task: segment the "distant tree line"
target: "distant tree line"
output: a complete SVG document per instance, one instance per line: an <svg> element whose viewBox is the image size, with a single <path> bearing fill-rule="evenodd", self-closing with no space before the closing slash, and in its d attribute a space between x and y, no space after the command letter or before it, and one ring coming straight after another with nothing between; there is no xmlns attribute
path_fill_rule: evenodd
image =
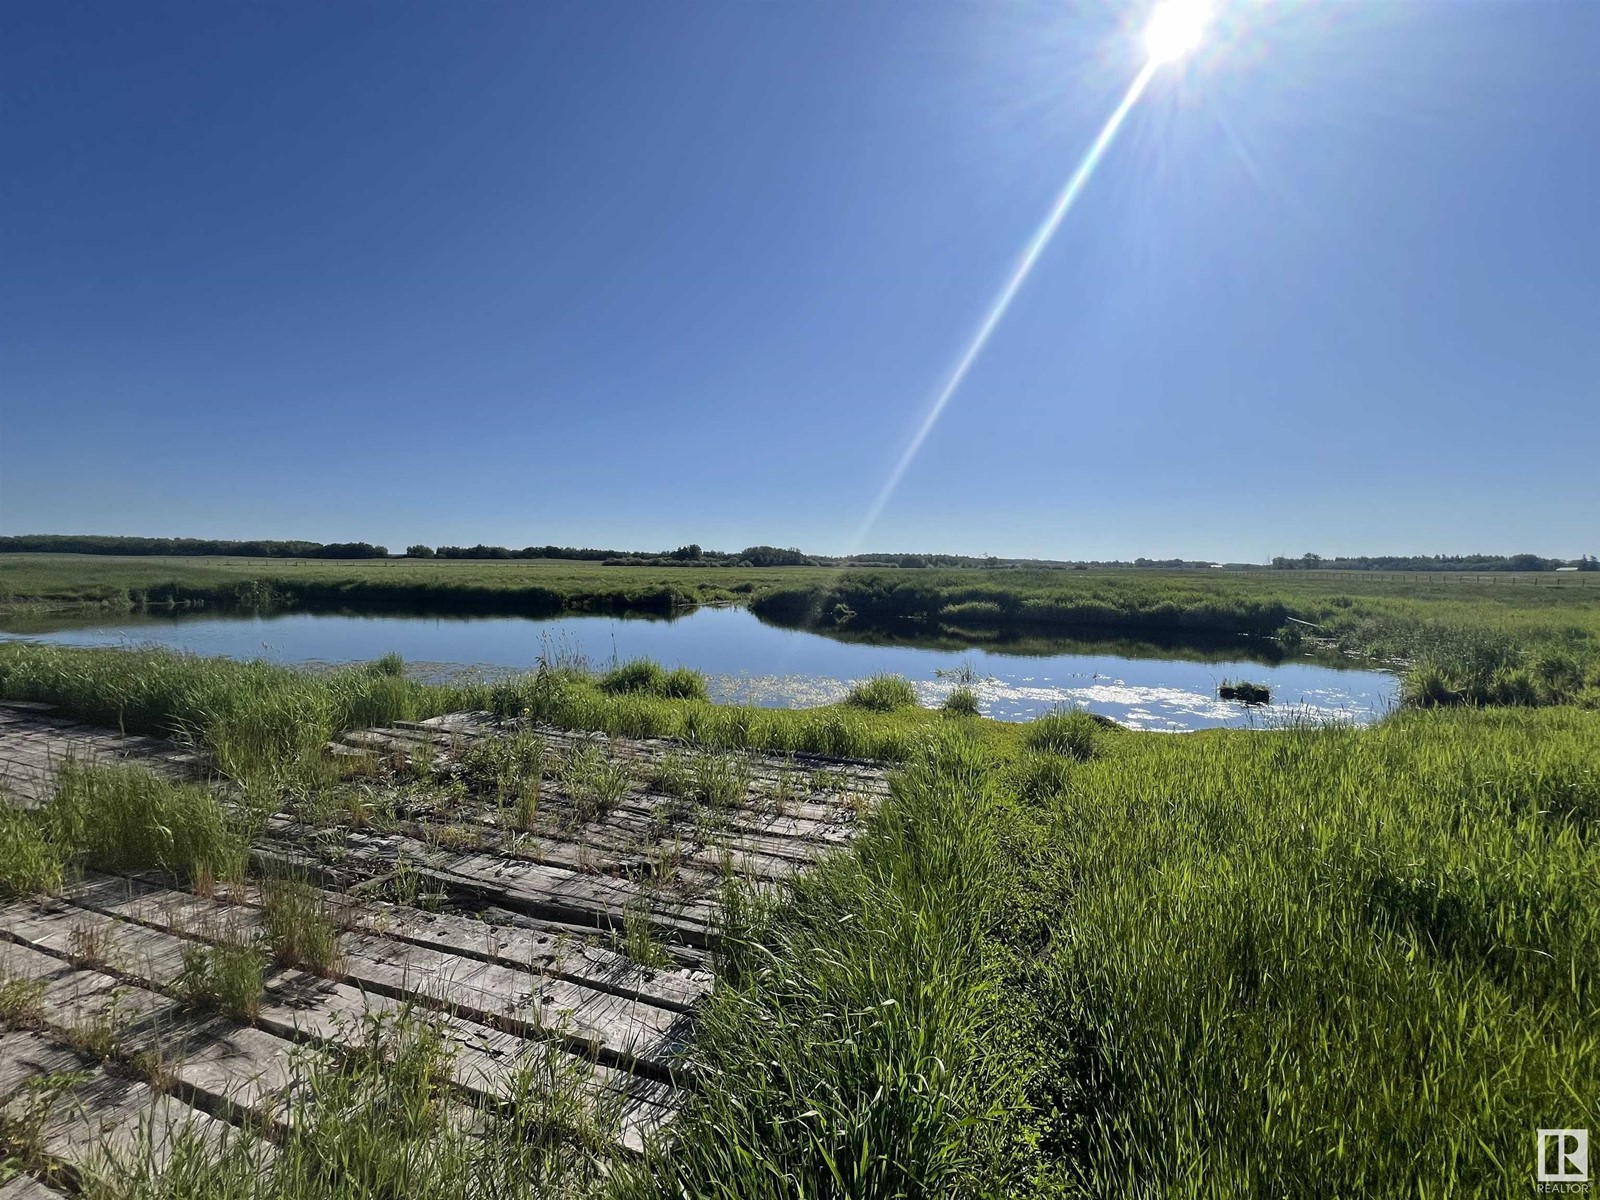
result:
<svg viewBox="0 0 1600 1200"><path fill-rule="evenodd" d="M1600 570L1600 561L1585 554L1578 560L1547 558L1532 554L1493 555L1373 556L1325 557L1312 553L1307 553L1297 558L1274 557L1270 565L1277 569L1315 569L1393 571L1527 572L1555 570L1562 567L1575 566L1581 570Z"/></svg>
<svg viewBox="0 0 1600 1200"><path fill-rule="evenodd" d="M233 540L178 538L157 538L85 535L0 535L0 552L67 553L142 556L217 556L350 559L388 557L387 547L361 542L323 544L309 541L275 540Z"/></svg>
<svg viewBox="0 0 1600 1200"><path fill-rule="evenodd" d="M706 550L698 544L692 543L669 551L645 552L590 548L560 547L552 545L526 547L519 549L481 544L468 547L414 545L407 548L407 557L419 558L480 559L560 559L620 564L681 563L701 563L711 565L777 566L782 565L813 565L818 561L795 548L782 549L769 546L751 546L737 553Z"/></svg>
<svg viewBox="0 0 1600 1200"><path fill-rule="evenodd" d="M434 547L420 543L407 546L404 556L415 559L558 559L621 565L675 565L779 567L824 565L843 567L1088 569L1092 568L1201 569L1216 565L1203 560L1163 559L1072 561L924 553L885 553L813 557L794 547L750 546L735 553L705 549L696 542L658 553L548 545L514 548L486 545ZM35 534L0 536L0 553L63 553L150 556L221 556L283 558L363 559L388 557L387 547L362 542L328 543L294 540L239 540ZM1574 566L1583 571L1600 570L1600 559L1585 555L1575 560L1544 558L1534 554L1328 557L1308 553L1296 558L1274 557L1270 566L1280 570L1315 569L1390 571L1532 572ZM1248 568L1251 564L1227 563L1228 568Z"/></svg>

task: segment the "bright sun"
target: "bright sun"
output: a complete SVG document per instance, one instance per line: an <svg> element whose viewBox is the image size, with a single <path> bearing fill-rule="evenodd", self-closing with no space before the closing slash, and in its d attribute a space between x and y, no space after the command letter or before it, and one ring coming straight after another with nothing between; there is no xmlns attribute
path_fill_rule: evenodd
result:
<svg viewBox="0 0 1600 1200"><path fill-rule="evenodd" d="M1154 9L1144 34L1144 39L1151 63L1164 63L1180 58L1198 46L1210 13L1209 7L1205 0L1164 0Z"/></svg>

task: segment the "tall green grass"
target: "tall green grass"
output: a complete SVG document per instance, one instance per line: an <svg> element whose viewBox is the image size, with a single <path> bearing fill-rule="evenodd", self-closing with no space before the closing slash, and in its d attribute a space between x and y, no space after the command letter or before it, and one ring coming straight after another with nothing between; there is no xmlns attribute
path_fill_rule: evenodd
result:
<svg viewBox="0 0 1600 1200"><path fill-rule="evenodd" d="M36 811L18 811L0 805L0 895L30 895L55 889L70 870L82 865L111 870L163 869L189 881L244 878L250 824L247 815L226 809L211 790L201 785L175 782L137 766L88 766L69 760L60 766L54 798Z"/></svg>
<svg viewBox="0 0 1600 1200"><path fill-rule="evenodd" d="M1135 1177L1155 1195L1502 1195L1528 1177L1532 1129L1591 1117L1600 1069L1600 861L1592 841L1600 811L1600 717L1567 711L1410 717L1367 730L1327 729L1175 740L1123 739L1117 755L1085 766L1029 833L1049 839L1029 878L1040 891L1027 907L1049 953L1025 971L1066 1027L1091 1051L1085 1133L1072 1169L1086 1191L1100 1195Z"/></svg>
<svg viewBox="0 0 1600 1200"><path fill-rule="evenodd" d="M397 655L364 666L324 672L297 670L267 663L205 658L161 650L67 648L13 643L0 647L0 694L7 698L46 701L88 721L136 732L181 737L193 742L222 774L243 778L289 774L320 759L324 743L337 730L387 724L473 706L481 697L479 690L425 684L405 678Z"/></svg>
<svg viewBox="0 0 1600 1200"><path fill-rule="evenodd" d="M847 693L845 704L870 711L887 713L917 707L918 697L914 686L902 677L890 674L878 674L855 683Z"/></svg>
<svg viewBox="0 0 1600 1200"><path fill-rule="evenodd" d="M668 699L707 699L707 689L704 676L699 672L683 667L667 670L649 659L637 659L621 665L603 674L598 680L601 690L611 694L642 693Z"/></svg>
<svg viewBox="0 0 1600 1200"><path fill-rule="evenodd" d="M745 900L724 949L724 977L701 1019L694 1055L707 1080L662 1156L621 1190L638 1196L759 1197L865 1197L957 1195L978 1179L995 1195L1005 1193L1007 1128L995 1100L1007 1096L1007 1077L992 1051L1004 1012L995 1007L995 978L985 968L984 932L995 895L990 883L1000 871L992 822L985 817L992 790L978 743L946 736L895 785L893 797L872 817L855 854L836 856L796 882L791 900L775 911Z"/></svg>
<svg viewBox="0 0 1600 1200"><path fill-rule="evenodd" d="M1085 761L1095 756L1102 733L1101 725L1089 711L1079 708L1057 708L1028 723L1024 735L1025 744L1031 749Z"/></svg>
<svg viewBox="0 0 1600 1200"><path fill-rule="evenodd" d="M1505 1196L1530 1181L1532 1130L1591 1122L1600 1067L1600 862L1593 839L1600 812L1600 714L1551 710L1409 714L1376 727L1106 738L1087 762L1032 751L1003 763L969 750L935 754L910 768L849 855L824 865L736 946L734 976L707 1011L700 1048L709 1078L658 1181L632 1183L641 1194L731 1196Z"/></svg>
<svg viewBox="0 0 1600 1200"><path fill-rule="evenodd" d="M672 700L644 691L609 691L581 672L543 667L534 673L490 685L486 703L495 712L570 728L596 730L619 736L678 738L709 749L756 749L784 753L809 753L900 762L918 754L929 738L937 735L942 724L937 713L912 707L889 712L873 711L851 703L814 709L772 709L714 704L698 699ZM986 723L976 736L1006 740L1015 734L996 723Z"/></svg>

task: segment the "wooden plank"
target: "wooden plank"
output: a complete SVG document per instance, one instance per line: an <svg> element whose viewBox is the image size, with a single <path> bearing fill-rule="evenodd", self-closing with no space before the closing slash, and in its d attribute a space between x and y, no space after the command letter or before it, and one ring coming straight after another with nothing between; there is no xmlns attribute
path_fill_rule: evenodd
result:
<svg viewBox="0 0 1600 1200"><path fill-rule="evenodd" d="M228 1137L228 1126L168 1094L157 1092L143 1082L94 1068L82 1079L52 1097L37 1130L38 1151L46 1158L64 1163L82 1181L110 1174L116 1164L134 1164L142 1175L160 1175L183 1140L194 1139L214 1150ZM25 1120L31 1097L18 1097L6 1108L9 1115Z"/></svg>
<svg viewBox="0 0 1600 1200"><path fill-rule="evenodd" d="M191 1018L165 1036L158 1050L161 1070L191 1103L197 1099L203 1108L238 1121L246 1119L285 1131L291 1114L291 1097L304 1082L307 1067L293 1042L271 1032L224 1017Z"/></svg>
<svg viewBox="0 0 1600 1200"><path fill-rule="evenodd" d="M620 1104L619 1145L636 1152L671 1122L682 1101L680 1091L665 1082L588 1062L551 1045L533 1041L450 1014L432 1016L448 1046L453 1082L459 1090L484 1102L497 1104L516 1097L518 1073L524 1069L543 1070L548 1063L548 1074L561 1075L580 1068L592 1074L591 1103ZM368 1020L399 1019L411 1010L408 1004L343 983L286 968L267 976L267 989L256 1019L259 1025L285 1036L335 1048L350 1044Z"/></svg>
<svg viewBox="0 0 1600 1200"><path fill-rule="evenodd" d="M29 1175L18 1175L0 1187L0 1200L66 1200L67 1194L49 1186Z"/></svg>
<svg viewBox="0 0 1600 1200"><path fill-rule="evenodd" d="M175 1025L179 1008L173 1001L146 988L97 971L80 969L23 941L28 932L15 929L9 918L0 931L9 941L0 947L0 978L32 982L40 987L37 1009L41 1019L52 1028L111 1038L131 1051L146 1050L158 1042L161 1028Z"/></svg>
<svg viewBox="0 0 1600 1200"><path fill-rule="evenodd" d="M352 984L400 1000L416 1000L527 1036L559 1039L585 1053L627 1065L640 1064L663 1076L670 1074L688 1031L683 1013L519 967L510 967L370 934L358 933L339 937L343 977ZM101 877L73 890L70 897L106 922L122 917L151 926L141 931L146 947L151 939L169 943L149 960L181 962L181 944L171 941L174 932L209 939L220 936L253 937L263 932L260 910L142 886L128 900L113 900L104 893L116 890L116 882ZM60 946L68 937L62 913L19 921L17 935L42 946Z"/></svg>
<svg viewBox="0 0 1600 1200"><path fill-rule="evenodd" d="M660 1007L686 1013L710 993L713 975L704 970L644 968L616 951L551 932L488 923L458 914L429 912L385 902L366 902L347 911L354 928L471 958L509 966L528 965L545 974L585 984L621 996L645 1000Z"/></svg>
<svg viewBox="0 0 1600 1200"><path fill-rule="evenodd" d="M715 908L707 901L664 896L629 879L589 874L570 869L476 853L456 854L440 851L415 838L396 833L379 835L346 829L344 866L358 862L374 875L393 870L402 860L419 876L448 891L458 891L518 911L598 930L623 929L628 912L648 911L650 925L667 940L678 938L690 945L704 948L712 945ZM292 842L313 837L318 831L275 817L268 822L268 833Z"/></svg>
<svg viewBox="0 0 1600 1200"><path fill-rule="evenodd" d="M8 1099L31 1083L36 1084L50 1076L88 1069L93 1063L77 1053L31 1030L11 1030L0 1034L0 1100Z"/></svg>
<svg viewBox="0 0 1600 1200"><path fill-rule="evenodd" d="M709 994L714 976L702 969L642 967L617 950L579 938L565 925L535 927L496 923L456 913L432 912L379 900L355 900L326 891L319 896L340 923L353 931L378 935L513 968L527 969L680 1012L688 1012ZM103 914L146 922L152 912L164 912L175 927L205 926L207 917L200 905L228 908L147 880L90 872L62 892L65 897ZM252 883L230 894L232 900L257 908L262 904L262 888Z"/></svg>
<svg viewBox="0 0 1600 1200"><path fill-rule="evenodd" d="M685 1014L572 983L407 943L398 943L365 935L351 935L341 940L347 978L365 989L383 992L397 999L425 999L447 1011L531 1037L556 1038L606 1062L647 1069L662 1076L670 1075L688 1039L688 1020Z"/></svg>
<svg viewBox="0 0 1600 1200"><path fill-rule="evenodd" d="M149 1011L118 1006L111 1011L144 1014L141 1028L162 1030L184 1054L172 1065L182 1083L212 1104L255 1105L258 1118L278 1120L279 1109L267 1103L273 1085L294 1082L285 1074L274 1075L266 1062L274 1057L286 1063L292 1058L285 1042L304 1041L338 1050L349 1044L369 1017L398 1018L412 1007L406 1000L288 968L270 971L255 1022L258 1032L275 1039L269 1043L234 1026L231 1040L216 1041L216 1031L230 1026L187 1023L175 1004L138 986L74 966L31 946L16 944L0 948L11 955L21 977L47 980L44 1007L65 1008L64 1002L78 996L74 1017L104 1013L110 993L151 996L162 1005L157 1022ZM434 1017L450 1043L456 1086L485 1100L498 1102L513 1095L518 1069L548 1062L557 1073L581 1069L593 1075L591 1098L616 1097L622 1108L621 1145L634 1150L669 1122L681 1101L667 1082L598 1065L560 1049L447 1012ZM46 912L18 921L12 905L0 910L6 935L58 946L70 937L74 915L69 912ZM138 1044L143 1049L161 1049L167 1041L146 1034ZM145 929L145 933L182 945L177 935ZM171 955L146 956L142 961L158 965L171 961ZM82 915L113 923L118 919L82 910ZM162 986L161 979L129 975L149 985Z"/></svg>
<svg viewBox="0 0 1600 1200"><path fill-rule="evenodd" d="M714 939L715 910L708 901L667 898L630 880L591 875L536 863L515 862L482 853L447 857L422 869L421 873L450 887L486 898L510 908L602 929L623 929L630 911L644 911L652 928L669 938L676 937L693 946L710 947Z"/></svg>
<svg viewBox="0 0 1600 1200"><path fill-rule="evenodd" d="M97 970L47 958L50 949L65 955L71 951L56 948L71 942L61 928L60 913L9 924L11 936L31 940L26 948L39 953L24 968L21 976L48 980L45 996L38 1008L38 1020L44 1026L72 1039L103 1030L118 1053L144 1053L185 1097L209 1111L275 1124L282 1118L286 1096L298 1077L293 1043L225 1018L184 1014L178 1005L144 988ZM127 976L158 987L170 985L181 969L164 967L181 957L169 951L146 960L147 965L126 964ZM125 938L156 936L150 931L128 926Z"/></svg>

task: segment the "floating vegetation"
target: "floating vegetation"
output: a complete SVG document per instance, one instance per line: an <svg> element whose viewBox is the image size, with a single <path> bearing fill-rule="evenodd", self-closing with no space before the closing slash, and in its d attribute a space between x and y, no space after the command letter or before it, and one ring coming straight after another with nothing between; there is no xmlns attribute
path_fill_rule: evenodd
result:
<svg viewBox="0 0 1600 1200"><path fill-rule="evenodd" d="M1270 690L1267 685L1244 681L1231 681L1223 680L1218 689L1219 699L1236 701L1249 705L1264 705L1270 703Z"/></svg>

